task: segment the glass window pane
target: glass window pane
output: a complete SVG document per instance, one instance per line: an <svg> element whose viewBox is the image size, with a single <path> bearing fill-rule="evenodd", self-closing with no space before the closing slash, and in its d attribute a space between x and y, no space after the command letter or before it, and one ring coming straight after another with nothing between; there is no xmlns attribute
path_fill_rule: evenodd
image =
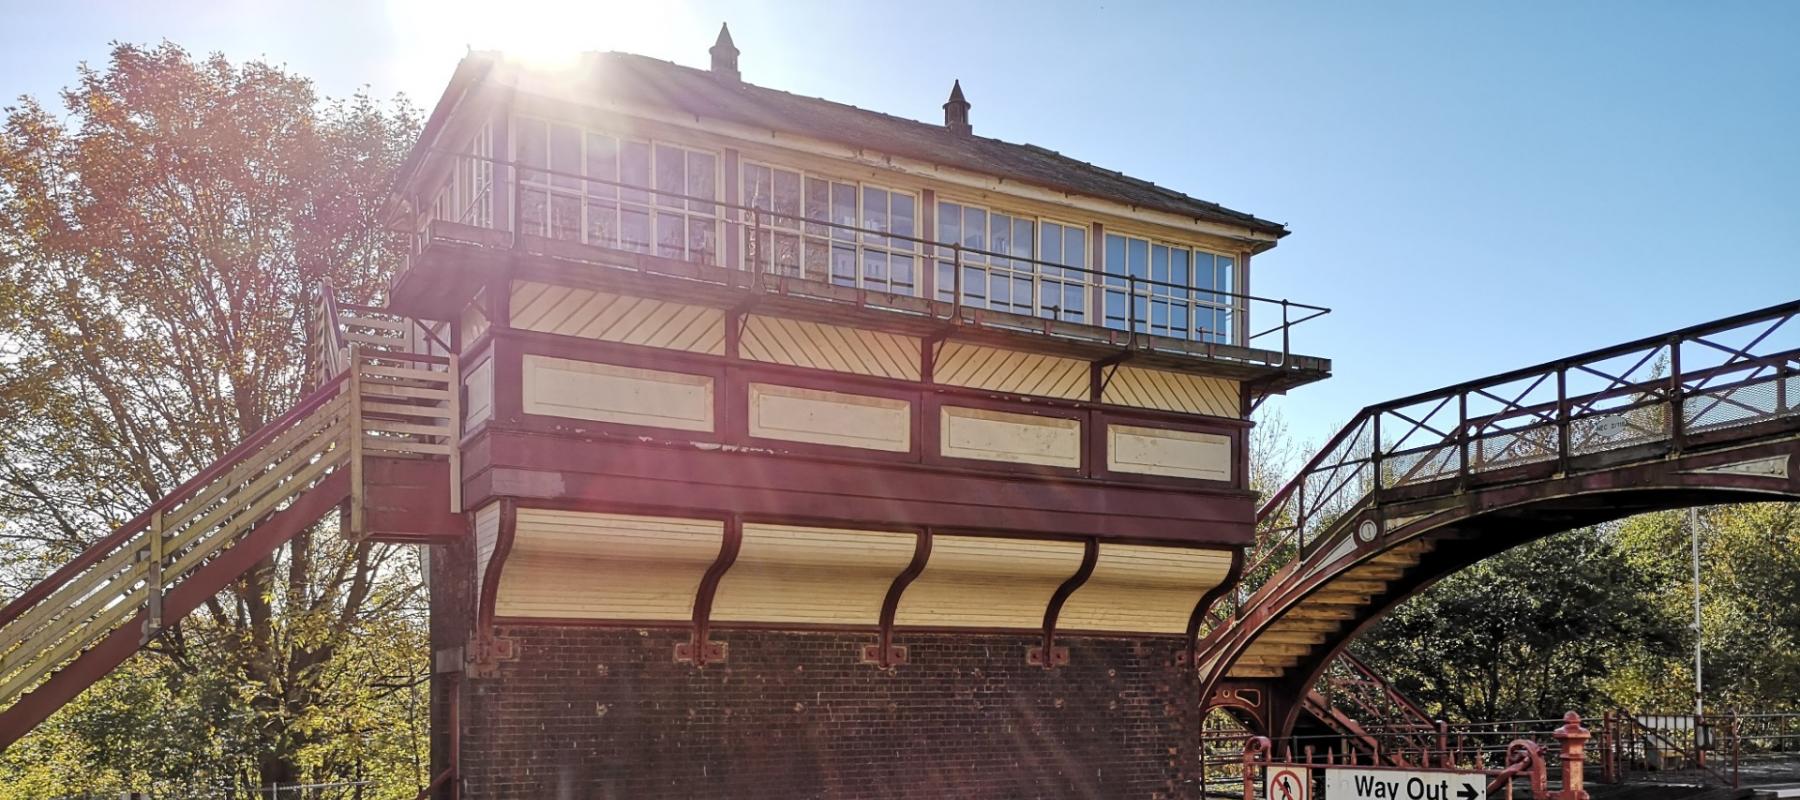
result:
<svg viewBox="0 0 1800 800"><path fill-rule="evenodd" d="M521 233L540 236L544 234L548 200L544 190L525 190L520 193L520 206L518 213Z"/></svg>
<svg viewBox="0 0 1800 800"><path fill-rule="evenodd" d="M650 218L646 210L638 206L623 206L621 210L620 239L622 248L638 252L649 252L651 243Z"/></svg>
<svg viewBox="0 0 1800 800"><path fill-rule="evenodd" d="M915 221L915 198L909 194L895 192L890 194L891 201L890 216L891 231L898 236L911 237L917 236ZM899 251L913 251L915 243L906 239L894 239L889 242L890 246Z"/></svg>
<svg viewBox="0 0 1800 800"><path fill-rule="evenodd" d="M1064 258L1061 263L1071 267L1085 268L1087 264L1086 257L1087 253L1086 230L1081 228L1071 227L1065 229L1064 248Z"/></svg>
<svg viewBox="0 0 1800 800"><path fill-rule="evenodd" d="M829 184L823 179L807 177L804 180L803 205L803 215L807 220L829 221ZM830 226L809 224L806 229L808 234L814 236L829 236ZM821 270L818 274L822 276L825 272Z"/></svg>
<svg viewBox="0 0 1800 800"><path fill-rule="evenodd" d="M1127 262L1130 276L1138 278L1147 278L1149 273L1148 258L1148 242L1142 239L1128 238L1127 243ZM1138 286L1137 290L1142 291L1144 287Z"/></svg>
<svg viewBox="0 0 1800 800"><path fill-rule="evenodd" d="M960 242L961 218L962 210L960 206L951 203L941 202L937 210L937 242L953 244Z"/></svg>
<svg viewBox="0 0 1800 800"><path fill-rule="evenodd" d="M691 197L706 198L716 198L716 159L712 154L691 151L687 154L688 160L686 193ZM696 200L690 200L688 206L690 210L709 215L714 213L714 204Z"/></svg>
<svg viewBox="0 0 1800 800"><path fill-rule="evenodd" d="M1169 282L1169 261L1170 249L1166 246L1159 244L1151 246L1151 264L1149 277L1155 281L1165 283ZM1155 286L1153 292L1157 294L1168 294L1167 286Z"/></svg>
<svg viewBox="0 0 1800 800"><path fill-rule="evenodd" d="M1108 291L1105 295L1105 326L1118 329L1124 329L1126 316L1125 296L1122 292Z"/></svg>
<svg viewBox="0 0 1800 800"><path fill-rule="evenodd" d="M1227 292L1233 292L1234 278L1234 259L1223 256L1218 256L1215 261L1216 267L1215 287L1218 291Z"/></svg>
<svg viewBox="0 0 1800 800"><path fill-rule="evenodd" d="M1178 286L1185 287L1191 285L1190 260L1193 252L1183 248L1177 248L1172 251L1169 281ZM1176 297L1187 297L1186 291L1176 291Z"/></svg>
<svg viewBox="0 0 1800 800"><path fill-rule="evenodd" d="M717 222L709 218L695 217L688 220L689 248L689 258L703 264L717 264Z"/></svg>
<svg viewBox="0 0 1800 800"><path fill-rule="evenodd" d="M889 255L889 267L891 288L896 292L910 295L915 294L915 285L914 274L917 261L915 256L899 254Z"/></svg>
<svg viewBox="0 0 1800 800"><path fill-rule="evenodd" d="M587 243L608 247L616 247L618 231L618 209L616 204L605 200L589 200L587 212Z"/></svg>
<svg viewBox="0 0 1800 800"><path fill-rule="evenodd" d="M936 267L936 273L934 278L936 298L941 301L952 301L954 297L954 267L949 261L939 261Z"/></svg>
<svg viewBox="0 0 1800 800"><path fill-rule="evenodd" d="M684 152L672 146L658 144L655 148L656 189L659 193L655 201L657 205L674 206L684 205L677 196L685 193L686 183L686 165Z"/></svg>
<svg viewBox="0 0 1800 800"><path fill-rule="evenodd" d="M833 283L850 286L854 286L856 282L856 252L853 246L839 244L832 247L831 279Z"/></svg>
<svg viewBox="0 0 1800 800"><path fill-rule="evenodd" d="M650 184L650 146L645 142L626 141L621 144L619 173L621 182L629 185L648 188ZM621 190L621 199L644 203L648 197L645 193L627 190Z"/></svg>
<svg viewBox="0 0 1800 800"><path fill-rule="evenodd" d="M758 209L767 209L771 207L772 197L772 184L769 167L747 164L743 168L743 183L741 190L743 204Z"/></svg>
<svg viewBox="0 0 1800 800"><path fill-rule="evenodd" d="M582 142L582 132L574 126L556 124L550 128L550 169L558 173L569 173L552 175L552 183L559 186L575 187L580 185L580 180L572 176L580 173L582 166L581 146Z"/></svg>
<svg viewBox="0 0 1800 800"><path fill-rule="evenodd" d="M805 258L802 276L811 280L823 280L827 279L830 251L830 247L827 243L809 238L805 243Z"/></svg>
<svg viewBox="0 0 1800 800"><path fill-rule="evenodd" d="M578 240L582 227L580 218L582 201L578 196L555 194L551 196L551 219L550 238L569 241Z"/></svg>
<svg viewBox="0 0 1800 800"><path fill-rule="evenodd" d="M963 223L963 243L966 248L985 250L987 242L986 238L987 216L985 209L965 208ZM977 261L984 260L980 255L965 260Z"/></svg>
<svg viewBox="0 0 1800 800"><path fill-rule="evenodd" d="M1046 222L1042 224L1040 230L1038 259L1051 263L1063 263L1063 228L1059 224Z"/></svg>
<svg viewBox="0 0 1800 800"><path fill-rule="evenodd" d="M591 177L609 181L618 181L618 141L611 136L589 133L587 137L586 174ZM586 185L589 196L602 197L615 197L617 192L616 187L610 184L590 182Z"/></svg>
<svg viewBox="0 0 1800 800"><path fill-rule="evenodd" d="M1034 222L1027 219L1019 219L1015 218L1013 223L1011 255L1028 259L1033 257L1033 245L1034 239L1033 230Z"/></svg>
<svg viewBox="0 0 1800 800"><path fill-rule="evenodd" d="M862 194L863 209L861 227L869 230L884 232L889 230L888 199L887 192L878 188L864 186ZM885 246L886 238L865 233L864 240L878 246Z"/></svg>
<svg viewBox="0 0 1800 800"><path fill-rule="evenodd" d="M856 199L856 186L834 182L831 187L831 221L845 227L835 228L832 236L837 239L848 240L854 237L854 229L857 224Z"/></svg>
<svg viewBox="0 0 1800 800"><path fill-rule="evenodd" d="M776 169L773 175L773 210L776 215L771 224L777 227L796 228L800 225L798 218L802 210L802 182L799 172Z"/></svg>
<svg viewBox="0 0 1800 800"><path fill-rule="evenodd" d="M862 274L865 283L878 286L885 284L888 279L888 266L886 252L871 250L862 252L863 267Z"/></svg>
<svg viewBox="0 0 1800 800"><path fill-rule="evenodd" d="M516 124L517 139L515 150L517 162L524 166L546 167L548 163L548 153L546 143L546 125L543 121L520 118ZM539 173L526 172L523 176L526 181L541 181L544 176Z"/></svg>
<svg viewBox="0 0 1800 800"><path fill-rule="evenodd" d="M1125 236L1116 236L1116 234L1107 234L1107 274L1114 276L1123 276L1125 272ZM1106 281L1115 285L1125 285L1125 281Z"/></svg>
<svg viewBox="0 0 1800 800"><path fill-rule="evenodd" d="M989 242L989 248L993 253L1004 255L1010 252L1012 231L1011 218L1005 214L993 213L989 219L991 228ZM1007 260L995 258L990 262L1003 266L1010 265Z"/></svg>
<svg viewBox="0 0 1800 800"><path fill-rule="evenodd" d="M685 254L686 233L683 216L674 213L662 212L657 215L656 229L657 241L657 255L667 258L682 258Z"/></svg>

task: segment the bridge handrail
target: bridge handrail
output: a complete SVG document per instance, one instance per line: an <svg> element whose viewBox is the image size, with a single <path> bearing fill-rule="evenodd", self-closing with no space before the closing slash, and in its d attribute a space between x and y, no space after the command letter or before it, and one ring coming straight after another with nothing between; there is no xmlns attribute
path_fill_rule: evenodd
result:
<svg viewBox="0 0 1800 800"><path fill-rule="evenodd" d="M1257 513L1259 535L1244 571L1247 585L1273 576L1267 569L1276 558L1304 558L1334 525L1362 503L1379 501L1383 489L1456 477L1465 481L1473 473L1550 460L1566 463L1574 453L1576 435L1586 436L1578 445L1600 450L1671 439L1679 443L1687 429L1742 423L1740 418L1701 423L1718 408L1772 417L1800 412L1790 384L1800 375L1800 348L1758 349L1800 313L1800 299L1367 406L1342 427L1290 480L1268 498ZM1732 396L1735 392L1773 383L1774 406L1768 410ZM1730 345L1715 341L1720 334L1740 331L1752 335L1748 344ZM1596 391L1570 392L1569 378L1604 381ZM1708 397L1713 403L1691 416L1682 401ZM1211 615L1216 628L1239 610L1220 606ZM1246 585L1232 595L1232 605L1242 607L1254 586ZM1471 463L1471 444L1478 462L1495 441L1505 442L1485 463ZM1400 435L1383 435L1383 419L1400 421ZM1636 355L1637 359L1622 369L1603 362ZM1617 421L1624 436L1605 432L1606 417ZM1655 407L1671 408L1664 418L1651 419ZM1471 403L1496 408L1470 414ZM1683 365L1683 354L1701 357ZM1744 375L1735 381L1720 381L1728 375Z"/></svg>

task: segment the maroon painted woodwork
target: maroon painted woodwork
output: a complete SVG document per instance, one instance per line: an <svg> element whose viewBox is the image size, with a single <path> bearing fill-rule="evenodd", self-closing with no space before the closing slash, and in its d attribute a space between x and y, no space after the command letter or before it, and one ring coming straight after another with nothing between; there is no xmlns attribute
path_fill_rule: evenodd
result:
<svg viewBox="0 0 1800 800"><path fill-rule="evenodd" d="M635 508L652 515L686 509L689 515L738 512L755 521L891 527L917 527L1026 536L1094 536L1109 540L1239 547L1251 540L1250 500L1241 494L1213 495L1151 487L945 470L904 464L832 462L756 452L666 447L623 441L588 443L489 428L465 451L465 503L474 508L496 497L530 498L531 504L582 509Z"/></svg>
<svg viewBox="0 0 1800 800"><path fill-rule="evenodd" d="M386 458L365 458L364 471L364 522L367 538L375 541L417 544L438 544L459 540L466 536L467 524L462 515L450 512L448 505L450 475L448 462L438 460Z"/></svg>

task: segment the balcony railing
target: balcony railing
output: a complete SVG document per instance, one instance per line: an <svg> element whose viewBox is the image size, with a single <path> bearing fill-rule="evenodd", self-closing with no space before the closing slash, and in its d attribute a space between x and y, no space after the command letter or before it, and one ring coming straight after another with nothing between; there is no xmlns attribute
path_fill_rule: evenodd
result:
<svg viewBox="0 0 1800 800"><path fill-rule="evenodd" d="M506 234L484 238L483 244L521 247L531 238L589 246L949 303L958 319L967 308L1120 332L1135 344L1140 336L1185 342L1229 358L1279 367L1292 367L1291 328L1329 313L1326 307L1095 269L1084 259L1073 265L934 240L903 230L884 229L823 218L826 212L797 213L775 210L759 200L747 205L459 152L438 151L457 160L432 209L432 220ZM434 235L428 224L414 251L420 253ZM1276 317L1257 331L1249 323Z"/></svg>

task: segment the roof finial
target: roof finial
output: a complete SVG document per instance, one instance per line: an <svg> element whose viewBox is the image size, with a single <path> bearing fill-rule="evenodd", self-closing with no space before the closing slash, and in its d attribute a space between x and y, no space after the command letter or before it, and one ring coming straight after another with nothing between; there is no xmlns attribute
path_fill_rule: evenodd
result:
<svg viewBox="0 0 1800 800"><path fill-rule="evenodd" d="M969 121L969 112L971 105L965 98L958 79L953 83L953 87L948 100L943 106L945 113L945 127L953 132L967 135L972 133L972 127Z"/></svg>
<svg viewBox="0 0 1800 800"><path fill-rule="evenodd" d="M738 66L739 51L733 42L727 24L722 23L717 40L709 51L711 55L711 71L716 75L734 82L742 81Z"/></svg>

